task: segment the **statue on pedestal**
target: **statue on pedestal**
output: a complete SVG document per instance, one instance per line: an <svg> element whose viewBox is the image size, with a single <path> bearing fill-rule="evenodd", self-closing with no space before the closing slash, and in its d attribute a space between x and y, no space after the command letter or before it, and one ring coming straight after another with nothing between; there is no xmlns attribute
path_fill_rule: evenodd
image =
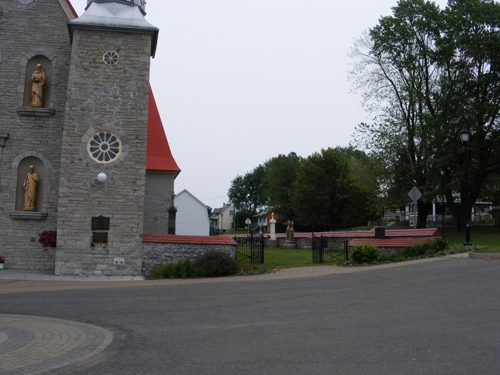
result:
<svg viewBox="0 0 500 375"><path fill-rule="evenodd" d="M275 241L276 241L276 234L275 230L276 220L274 218L274 213L272 213L272 217L270 221L270 240Z"/></svg>

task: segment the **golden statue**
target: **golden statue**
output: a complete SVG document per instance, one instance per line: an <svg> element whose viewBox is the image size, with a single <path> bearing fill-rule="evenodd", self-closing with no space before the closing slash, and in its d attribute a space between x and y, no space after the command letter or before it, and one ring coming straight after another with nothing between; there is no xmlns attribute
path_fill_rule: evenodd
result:
<svg viewBox="0 0 500 375"><path fill-rule="evenodd" d="M36 69L31 78L32 82L31 95L31 100L30 107L35 107L39 108L42 107L43 91L45 87L46 83L45 73L42 69L42 65L38 64Z"/></svg>
<svg viewBox="0 0 500 375"><path fill-rule="evenodd" d="M38 180L38 175L34 171L34 167L32 164L29 168L29 172L26 177L23 184L24 190L24 204L23 211L35 211L35 203L36 195Z"/></svg>

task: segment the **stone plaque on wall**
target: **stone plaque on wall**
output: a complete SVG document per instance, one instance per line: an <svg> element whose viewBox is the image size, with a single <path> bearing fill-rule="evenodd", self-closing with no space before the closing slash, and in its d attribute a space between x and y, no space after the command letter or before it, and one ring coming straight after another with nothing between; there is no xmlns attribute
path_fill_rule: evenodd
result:
<svg viewBox="0 0 500 375"><path fill-rule="evenodd" d="M93 231L98 230L109 230L110 228L110 218L108 217L104 217L101 215L97 217L92 217L92 226L91 230Z"/></svg>

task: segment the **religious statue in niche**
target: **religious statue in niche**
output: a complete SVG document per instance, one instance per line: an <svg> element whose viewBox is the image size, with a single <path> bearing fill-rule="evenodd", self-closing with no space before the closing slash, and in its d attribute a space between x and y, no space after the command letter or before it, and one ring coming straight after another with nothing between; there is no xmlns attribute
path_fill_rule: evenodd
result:
<svg viewBox="0 0 500 375"><path fill-rule="evenodd" d="M45 73L43 69L41 64L38 64L36 69L31 78L32 82L31 95L31 100L30 107L34 107L38 108L42 107L43 103L43 91L45 87L46 83Z"/></svg>
<svg viewBox="0 0 500 375"><path fill-rule="evenodd" d="M35 172L34 166L30 164L29 171L26 177L23 184L24 190L24 204L23 211L35 211L35 202L36 198L37 186L39 180L38 176Z"/></svg>

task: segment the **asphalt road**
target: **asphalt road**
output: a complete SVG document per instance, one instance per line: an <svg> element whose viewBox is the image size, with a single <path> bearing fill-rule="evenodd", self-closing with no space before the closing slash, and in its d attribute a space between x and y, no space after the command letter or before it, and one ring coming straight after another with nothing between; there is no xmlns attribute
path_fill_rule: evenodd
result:
<svg viewBox="0 0 500 375"><path fill-rule="evenodd" d="M429 262L408 262L403 266L389 268L371 267L360 272L291 279L262 280L257 278L242 282L212 282L193 284L171 284L144 286L46 291L2 294L0 280L0 314L17 314L63 320L100 327L113 335L112 343L82 367L74 364L46 372L52 374L170 374L175 375L242 374L345 374L396 375L409 374L500 375L500 262L465 258L446 258Z"/></svg>

